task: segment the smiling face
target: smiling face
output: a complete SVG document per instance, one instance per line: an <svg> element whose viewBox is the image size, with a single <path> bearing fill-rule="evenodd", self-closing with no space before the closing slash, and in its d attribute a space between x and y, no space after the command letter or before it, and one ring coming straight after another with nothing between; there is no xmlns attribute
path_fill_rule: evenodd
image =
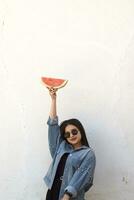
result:
<svg viewBox="0 0 134 200"><path fill-rule="evenodd" d="M64 136L69 135L71 136L65 139L68 141L76 150L76 148L81 146L81 134L79 130L76 126L69 124L71 125L67 125L65 128L65 132ZM75 135L73 135L74 132Z"/></svg>

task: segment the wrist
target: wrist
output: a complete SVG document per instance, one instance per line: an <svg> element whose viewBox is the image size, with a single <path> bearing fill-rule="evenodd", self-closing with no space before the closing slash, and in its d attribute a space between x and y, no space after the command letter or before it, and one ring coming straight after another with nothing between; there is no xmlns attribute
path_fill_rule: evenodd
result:
<svg viewBox="0 0 134 200"><path fill-rule="evenodd" d="M54 97L51 98L52 102L55 102L56 101L56 97L52 98Z"/></svg>

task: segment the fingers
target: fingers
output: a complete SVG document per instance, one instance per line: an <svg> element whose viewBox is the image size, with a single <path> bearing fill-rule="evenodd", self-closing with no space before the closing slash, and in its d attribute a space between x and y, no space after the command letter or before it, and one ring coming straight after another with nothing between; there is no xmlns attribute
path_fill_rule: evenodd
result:
<svg viewBox="0 0 134 200"><path fill-rule="evenodd" d="M59 89L51 87L47 87L49 91L49 92L53 94L53 93L57 93L55 92Z"/></svg>
<svg viewBox="0 0 134 200"><path fill-rule="evenodd" d="M57 96L56 91L59 89L51 87L47 87L49 91L49 93L52 99L56 99Z"/></svg>

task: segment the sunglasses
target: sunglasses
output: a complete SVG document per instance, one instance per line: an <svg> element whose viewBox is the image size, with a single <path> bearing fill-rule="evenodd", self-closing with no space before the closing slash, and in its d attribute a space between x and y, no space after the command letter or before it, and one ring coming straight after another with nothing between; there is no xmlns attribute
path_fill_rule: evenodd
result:
<svg viewBox="0 0 134 200"><path fill-rule="evenodd" d="M71 132L68 131L64 133L64 137L67 138L71 137L70 136L70 132L72 135L77 135L78 134L78 130L76 129L72 129Z"/></svg>

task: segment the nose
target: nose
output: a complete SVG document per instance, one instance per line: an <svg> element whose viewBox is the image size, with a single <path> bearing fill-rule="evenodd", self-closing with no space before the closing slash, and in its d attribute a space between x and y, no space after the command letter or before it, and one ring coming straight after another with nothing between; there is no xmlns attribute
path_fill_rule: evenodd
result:
<svg viewBox="0 0 134 200"><path fill-rule="evenodd" d="M70 134L70 138L74 138L78 136L72 134L71 132Z"/></svg>

